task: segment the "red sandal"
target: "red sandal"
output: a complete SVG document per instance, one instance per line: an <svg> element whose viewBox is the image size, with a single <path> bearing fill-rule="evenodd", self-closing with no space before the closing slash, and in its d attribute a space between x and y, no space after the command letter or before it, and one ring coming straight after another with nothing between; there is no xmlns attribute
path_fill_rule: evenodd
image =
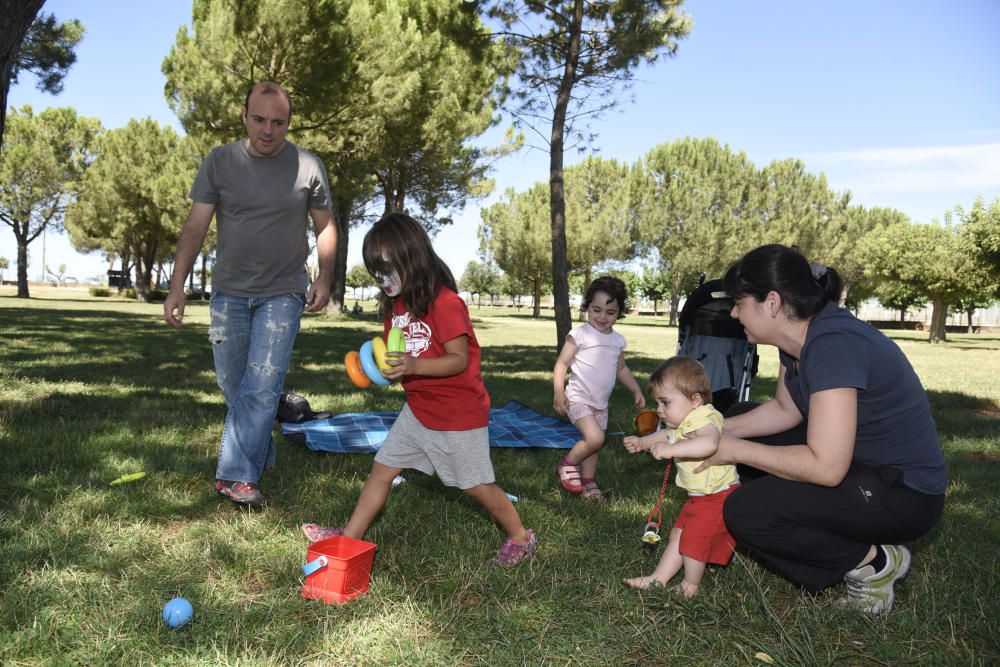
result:
<svg viewBox="0 0 1000 667"><path fill-rule="evenodd" d="M580 473L580 467L572 462L565 456L557 466L557 470L562 487L568 492L574 494L580 494L583 490Z"/></svg>

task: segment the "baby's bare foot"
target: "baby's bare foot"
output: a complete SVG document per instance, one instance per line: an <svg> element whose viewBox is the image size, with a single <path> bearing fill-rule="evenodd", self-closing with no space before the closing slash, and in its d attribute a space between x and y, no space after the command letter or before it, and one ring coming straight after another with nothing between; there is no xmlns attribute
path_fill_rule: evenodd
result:
<svg viewBox="0 0 1000 667"><path fill-rule="evenodd" d="M683 580L677 587L677 593L684 598L692 598L697 594L700 588L700 584L691 584Z"/></svg>
<svg viewBox="0 0 1000 667"><path fill-rule="evenodd" d="M625 579L624 583L632 588L644 590L654 586L663 586L666 582L662 581L653 575L648 575L648 576Z"/></svg>

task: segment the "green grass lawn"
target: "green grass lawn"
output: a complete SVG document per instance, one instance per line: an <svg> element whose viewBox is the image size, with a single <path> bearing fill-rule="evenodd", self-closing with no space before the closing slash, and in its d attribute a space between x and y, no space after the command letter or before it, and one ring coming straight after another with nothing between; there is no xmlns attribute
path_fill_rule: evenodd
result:
<svg viewBox="0 0 1000 667"><path fill-rule="evenodd" d="M537 557L512 571L486 566L502 535L480 508L457 492L414 472L394 493L367 537L378 545L370 593L344 606L305 600L299 594L307 544L297 529L303 520L341 524L348 517L371 463L371 455L323 455L281 441L277 471L264 477L265 511L247 514L210 491L224 412L207 339L208 305L191 302L182 331L162 325L161 306L92 298L84 291L53 290L29 301L12 298L0 292L0 548L0 664L273 665L410 664L444 665L631 664L763 665L754 655L764 651L778 664L996 664L1000 659L998 540L1000 534L1000 336L951 335L948 343L931 347L919 334L893 333L928 388L951 473L944 516L931 534L914 545L914 568L898 589L896 611L880 620L837 609L838 590L811 598L739 554L727 568L709 568L700 597L684 602L664 589L636 593L621 578L650 571L659 554L645 550L638 541L664 472L661 463L625 453L618 438L609 438L599 470L600 482L614 494L607 505L589 504L560 491L554 470L560 451L493 449L498 482L517 497L522 518L541 538ZM308 397L314 409L338 412L400 409L401 388L356 390L344 374L342 356L381 329L372 312L357 318L306 317L285 387ZM472 312L484 351L483 372L495 406L515 399L550 414L555 324L504 308ZM676 331L661 318L629 317L617 327L629 340L628 362L640 380L676 348ZM160 621L162 604L178 594L193 602L195 619L174 631ZM775 389L776 354L765 349L752 397L765 400ZM619 387L611 405L612 431L631 422L630 395ZM672 487L664 511L670 521L684 498ZM143 480L113 487L108 482L137 470L148 473Z"/></svg>

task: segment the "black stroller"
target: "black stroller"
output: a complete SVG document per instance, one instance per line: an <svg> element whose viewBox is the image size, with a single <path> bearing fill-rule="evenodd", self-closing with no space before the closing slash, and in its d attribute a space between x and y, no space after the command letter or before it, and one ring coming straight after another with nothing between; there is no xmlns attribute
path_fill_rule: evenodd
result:
<svg viewBox="0 0 1000 667"><path fill-rule="evenodd" d="M703 364L711 380L714 407L724 414L736 402L748 400L751 381L758 370L758 357L755 346L748 341L741 324L730 315L735 301L724 294L722 280L702 280L701 284L688 296L679 316L678 348L676 354L695 358Z"/></svg>

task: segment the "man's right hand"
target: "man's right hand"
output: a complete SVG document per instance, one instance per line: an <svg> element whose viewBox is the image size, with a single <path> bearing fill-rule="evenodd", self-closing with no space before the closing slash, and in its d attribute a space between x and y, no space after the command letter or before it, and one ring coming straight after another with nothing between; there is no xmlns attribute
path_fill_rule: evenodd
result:
<svg viewBox="0 0 1000 667"><path fill-rule="evenodd" d="M182 324L186 300L186 297L183 291L170 290L164 304L164 318L166 323L178 329Z"/></svg>

